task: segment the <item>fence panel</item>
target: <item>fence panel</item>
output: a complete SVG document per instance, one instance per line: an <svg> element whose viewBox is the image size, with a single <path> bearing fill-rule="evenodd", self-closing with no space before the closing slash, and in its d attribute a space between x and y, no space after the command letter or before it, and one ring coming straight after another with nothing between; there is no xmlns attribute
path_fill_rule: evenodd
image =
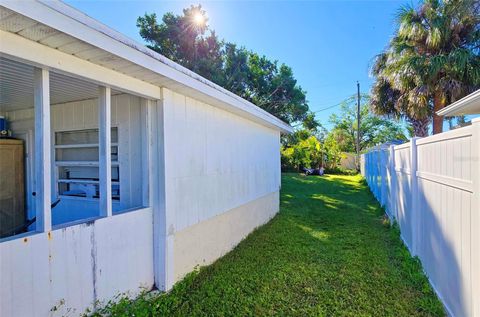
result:
<svg viewBox="0 0 480 317"><path fill-rule="evenodd" d="M412 254L418 256L432 285L447 309L449 314L455 316L474 316L480 314L480 242L478 238L480 229L480 120L476 120L473 125L422 139L414 139L409 143L391 147L387 149L378 147L362 156L363 174L372 192L380 203L385 206L387 214L399 224L402 238Z"/></svg>
<svg viewBox="0 0 480 317"><path fill-rule="evenodd" d="M413 237L413 214L412 210L413 202L411 193L412 185L412 172L411 143L407 143L394 147L394 167L396 175L395 180L396 182L395 187L397 190L397 198L395 202L396 218L401 231L401 236L408 248L412 251L413 243L412 241Z"/></svg>
<svg viewBox="0 0 480 317"><path fill-rule="evenodd" d="M419 230L418 245L418 254L433 285L442 296L444 301L456 316L466 316L472 314L472 299L469 295L472 286L471 273L471 228L471 219L473 194L471 169L472 165L472 127L465 127L418 141L418 181L419 185L418 198L419 203L418 208L419 224L423 230Z"/></svg>

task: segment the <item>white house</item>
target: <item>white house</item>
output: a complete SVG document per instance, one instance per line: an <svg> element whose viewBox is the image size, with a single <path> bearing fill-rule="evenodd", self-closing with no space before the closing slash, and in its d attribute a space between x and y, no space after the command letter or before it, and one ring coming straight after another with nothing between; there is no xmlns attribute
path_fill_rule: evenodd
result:
<svg viewBox="0 0 480 317"><path fill-rule="evenodd" d="M33 1L0 1L0 116L5 118L12 137L24 141L14 144L0 138L0 186L0 226L15 228L13 233L5 229L0 244L0 316L24 316L77 315L94 306L97 301L106 301L121 293L128 292L134 295L142 288L167 290L196 266L209 264L230 250L256 227L268 221L279 210L280 168L280 134L292 132L290 126L250 103L120 34L62 2L37 0ZM13 219L13 211L27 225L19 230Z"/></svg>

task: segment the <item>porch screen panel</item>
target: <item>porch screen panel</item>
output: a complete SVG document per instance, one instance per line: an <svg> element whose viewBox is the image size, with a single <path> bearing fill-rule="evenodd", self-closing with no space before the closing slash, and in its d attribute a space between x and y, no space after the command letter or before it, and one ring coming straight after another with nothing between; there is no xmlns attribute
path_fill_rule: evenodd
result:
<svg viewBox="0 0 480 317"><path fill-rule="evenodd" d="M100 196L99 187L99 145L98 143L99 133L98 129L81 129L83 130L60 131L55 133L55 156L58 203L59 207L54 214L54 224L58 224L98 216L99 212L98 200ZM118 128L114 126L111 130L111 149L112 165L111 169L112 187L112 199L116 204L118 209L120 198L119 186L120 176L118 158Z"/></svg>

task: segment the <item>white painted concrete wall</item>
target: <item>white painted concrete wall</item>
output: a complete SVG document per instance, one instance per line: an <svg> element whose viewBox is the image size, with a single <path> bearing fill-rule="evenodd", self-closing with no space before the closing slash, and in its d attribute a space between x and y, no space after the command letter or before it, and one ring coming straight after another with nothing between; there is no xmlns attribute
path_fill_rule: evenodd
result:
<svg viewBox="0 0 480 317"><path fill-rule="evenodd" d="M230 210L208 219L175 233L174 240L174 280L177 281L196 268L197 265L202 266L208 265L212 263L216 260L230 251L250 233L256 228L266 223L275 216L279 209L279 192L277 191Z"/></svg>
<svg viewBox="0 0 480 317"><path fill-rule="evenodd" d="M152 211L148 208L135 211L55 230L49 233L39 233L27 235L0 243L0 316L28 317L33 316L78 316L98 300L111 299L118 294L128 292L133 296L143 288L150 289L154 282L153 270L152 219Z"/></svg>
<svg viewBox="0 0 480 317"><path fill-rule="evenodd" d="M386 208L388 214L394 217L400 226L402 238L412 254L418 256L431 283L450 314L454 316L480 316L480 229L480 162L480 120L477 120L470 126L421 139L413 140L409 143L391 148L394 159L386 159L387 164L382 164L382 160L388 157L389 149L372 151L362 156L364 166L363 173L374 195ZM381 181L390 172L392 177Z"/></svg>

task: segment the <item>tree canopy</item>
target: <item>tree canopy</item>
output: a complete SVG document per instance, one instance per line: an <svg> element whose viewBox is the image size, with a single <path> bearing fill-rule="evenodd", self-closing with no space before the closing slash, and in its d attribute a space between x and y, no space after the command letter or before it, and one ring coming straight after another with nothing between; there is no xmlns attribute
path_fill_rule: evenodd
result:
<svg viewBox="0 0 480 317"><path fill-rule="evenodd" d="M357 116L356 97L352 96L341 103L338 114L332 114L329 121L333 126L328 132L315 118L314 113L308 113L302 125L293 134L282 137L282 170L297 170L303 167L312 168L325 167L330 170L336 168L345 152L350 153L356 152ZM407 141L406 135L407 131L401 121L393 120L375 114L371 111L370 96L365 94L361 96L360 152L364 151L379 144L395 140L402 141Z"/></svg>
<svg viewBox="0 0 480 317"><path fill-rule="evenodd" d="M137 19L137 26L143 39L148 43L148 47L234 93L253 103L288 123L301 122L306 119L309 110L305 92L298 84L290 67L246 49L235 44L219 40L214 31L209 29L207 15L199 4L185 9L182 15L166 13L159 22L155 13L147 14Z"/></svg>
<svg viewBox="0 0 480 317"><path fill-rule="evenodd" d="M403 126L400 122L379 116L371 112L370 96L366 95L361 95L360 128L360 150L361 152L373 146L394 140L406 141L407 139L405 135ZM332 114L330 118L330 123L334 125L327 137L334 138L338 144L341 151L346 152L356 152L357 118L357 109L355 97L351 97L342 103L338 114Z"/></svg>

